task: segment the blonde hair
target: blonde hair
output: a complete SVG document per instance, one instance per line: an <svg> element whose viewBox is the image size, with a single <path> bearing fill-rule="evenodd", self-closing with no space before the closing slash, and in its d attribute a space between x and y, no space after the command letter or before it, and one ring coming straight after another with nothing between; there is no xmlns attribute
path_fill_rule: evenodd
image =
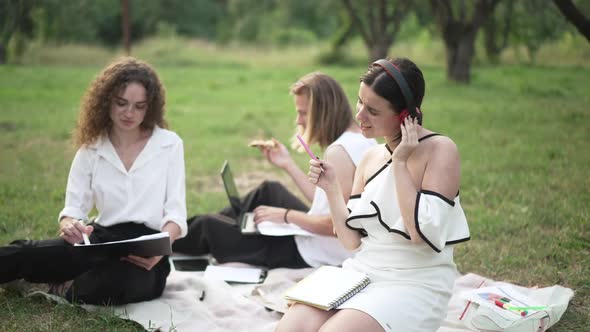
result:
<svg viewBox="0 0 590 332"><path fill-rule="evenodd" d="M140 127L144 129L153 129L156 124L163 128L167 128L167 124L164 118L165 108L165 90L153 68L148 64L132 57L123 57L114 61L108 66L96 77L87 90L82 101L77 123L73 133L73 144L75 148L95 142L97 138L111 128L112 122L110 115L113 98L124 89L130 83L135 82L140 84L146 89L147 109L145 117Z"/></svg>
<svg viewBox="0 0 590 332"><path fill-rule="evenodd" d="M312 72L302 77L295 83L291 86L290 93L293 95L306 95L309 99L307 122L305 128L298 126L297 131L310 145L316 143L324 150L346 131L354 120L352 110L343 89L338 82L331 77L321 72ZM295 139L291 145L296 150L301 151L301 146Z"/></svg>

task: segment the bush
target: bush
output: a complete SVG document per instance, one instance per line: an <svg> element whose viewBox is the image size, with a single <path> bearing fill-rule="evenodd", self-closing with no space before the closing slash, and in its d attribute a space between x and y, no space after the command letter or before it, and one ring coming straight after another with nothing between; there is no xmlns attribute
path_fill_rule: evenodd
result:
<svg viewBox="0 0 590 332"><path fill-rule="evenodd" d="M306 29L298 28L287 28L275 31L271 36L271 42L276 45L282 47L292 45L302 45L314 43L318 40L315 34L311 31Z"/></svg>

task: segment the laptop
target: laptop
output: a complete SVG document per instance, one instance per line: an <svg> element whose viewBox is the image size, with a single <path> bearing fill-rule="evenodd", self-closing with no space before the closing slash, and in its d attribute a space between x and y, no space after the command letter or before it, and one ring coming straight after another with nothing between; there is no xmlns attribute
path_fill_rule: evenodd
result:
<svg viewBox="0 0 590 332"><path fill-rule="evenodd" d="M228 162L226 159L221 170L221 176L228 199L231 207L238 217L237 222L242 234L259 234L259 232L254 221L254 213L245 211L242 206L249 207L251 202L244 202L244 205L241 204L240 197Z"/></svg>

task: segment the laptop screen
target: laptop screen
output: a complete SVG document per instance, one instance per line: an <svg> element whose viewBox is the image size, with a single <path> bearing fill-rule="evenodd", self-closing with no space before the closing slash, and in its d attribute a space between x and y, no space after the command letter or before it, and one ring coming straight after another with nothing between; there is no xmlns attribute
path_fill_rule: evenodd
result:
<svg viewBox="0 0 590 332"><path fill-rule="evenodd" d="M241 210L240 197L232 174L230 168L229 163L226 159L223 166L221 171L221 175L224 186L226 192L231 206L236 214L237 215L241 215Z"/></svg>

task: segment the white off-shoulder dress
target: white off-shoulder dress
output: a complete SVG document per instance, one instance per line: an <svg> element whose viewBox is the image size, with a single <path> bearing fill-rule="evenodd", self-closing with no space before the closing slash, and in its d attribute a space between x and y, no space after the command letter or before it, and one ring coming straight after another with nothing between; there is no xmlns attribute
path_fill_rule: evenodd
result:
<svg viewBox="0 0 590 332"><path fill-rule="evenodd" d="M371 283L359 293L338 307L338 309L357 309L370 315L387 331L420 332L436 331L446 316L448 302L457 273L453 258L453 245L470 239L468 225L458 195L452 201L435 192L423 190L417 193L414 217L417 230L424 242L420 244L411 243L409 234L403 223L398 203L394 176L390 160L368 180L362 193L351 197L348 203L350 213L346 223L348 227L367 235L362 238L360 247L355 255L344 262L342 267L363 272L369 276Z"/></svg>

